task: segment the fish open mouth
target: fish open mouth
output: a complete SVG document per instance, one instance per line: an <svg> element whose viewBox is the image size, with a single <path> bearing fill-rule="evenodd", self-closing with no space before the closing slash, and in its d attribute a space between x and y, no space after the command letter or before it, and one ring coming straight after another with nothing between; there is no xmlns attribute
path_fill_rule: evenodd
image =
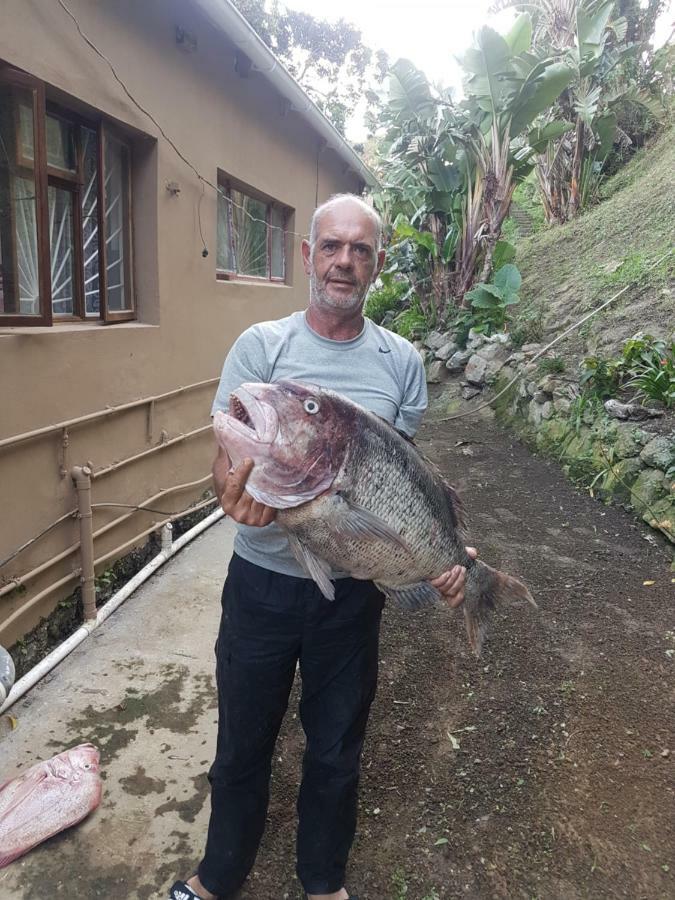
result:
<svg viewBox="0 0 675 900"><path fill-rule="evenodd" d="M245 435L250 439L259 440L264 430L264 411L260 408L260 404L256 398L250 394L242 387L231 394L229 400L228 416L230 426L240 433Z"/></svg>
<svg viewBox="0 0 675 900"><path fill-rule="evenodd" d="M223 423L230 432L234 432L249 442L260 443L269 443L273 441L278 428L278 417L273 407L259 398L242 386L230 394L227 414L221 414Z"/></svg>
<svg viewBox="0 0 675 900"><path fill-rule="evenodd" d="M241 401L234 393L230 397L229 408L228 412L231 417L248 427L255 430L255 425L248 412L245 405Z"/></svg>

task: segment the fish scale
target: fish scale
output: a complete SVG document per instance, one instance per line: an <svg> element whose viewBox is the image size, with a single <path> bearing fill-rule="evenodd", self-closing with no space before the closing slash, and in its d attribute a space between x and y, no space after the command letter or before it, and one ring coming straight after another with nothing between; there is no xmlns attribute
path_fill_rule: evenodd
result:
<svg viewBox="0 0 675 900"><path fill-rule="evenodd" d="M328 561L334 569L364 578L377 580L381 586L407 585L440 574L459 562L466 564L469 560L464 548L464 531L454 526L442 485L434 482L430 466L413 445L401 438L397 432L370 414L367 427L357 431L342 467L333 484L333 489L356 506L371 511L388 524L403 540L409 549L382 538L343 538L333 527L328 504L317 501L278 513L278 522L293 531L301 541L315 553ZM411 518L410 509L416 510Z"/></svg>

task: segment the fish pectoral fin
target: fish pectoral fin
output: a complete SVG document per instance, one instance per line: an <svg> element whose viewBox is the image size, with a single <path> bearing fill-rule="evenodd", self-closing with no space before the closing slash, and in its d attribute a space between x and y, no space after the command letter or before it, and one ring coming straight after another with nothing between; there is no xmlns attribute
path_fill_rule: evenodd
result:
<svg viewBox="0 0 675 900"><path fill-rule="evenodd" d="M331 523L335 532L345 537L350 537L368 540L384 540L395 544L410 554L408 546L401 536L383 520L368 510L355 504L342 496L336 496L331 516Z"/></svg>
<svg viewBox="0 0 675 900"><path fill-rule="evenodd" d="M391 600L402 609L413 610L436 603L441 597L440 592L427 581L423 581L403 586L393 587L375 582L376 586Z"/></svg>
<svg viewBox="0 0 675 900"><path fill-rule="evenodd" d="M331 568L328 563L317 556L294 534L288 533L289 542L293 553L300 564L317 585L324 596L329 600L334 600L335 594L334 586L330 578Z"/></svg>

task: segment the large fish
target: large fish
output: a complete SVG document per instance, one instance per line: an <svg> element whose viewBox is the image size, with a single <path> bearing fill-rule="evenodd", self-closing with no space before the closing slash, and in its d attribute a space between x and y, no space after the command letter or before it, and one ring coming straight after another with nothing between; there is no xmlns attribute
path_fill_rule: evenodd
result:
<svg viewBox="0 0 675 900"><path fill-rule="evenodd" d="M92 744L82 744L35 765L22 774L0 786L0 869L46 839L79 822L100 804L102 789L99 770L99 752Z"/></svg>
<svg viewBox="0 0 675 900"><path fill-rule="evenodd" d="M296 382L282 381L274 384L245 384L231 394L228 412L217 411L213 420L216 437L235 467L246 457L255 462L245 488L256 500L279 510L276 520L287 532L294 554L328 599L335 597L330 571L345 572L358 579L372 579L389 598L409 609L439 600L440 594L428 581L459 563L467 568L464 611L469 641L475 653L479 654L488 617L495 602L504 599L535 601L520 581L466 555L464 514L457 494L415 447L385 421L339 394Z"/></svg>

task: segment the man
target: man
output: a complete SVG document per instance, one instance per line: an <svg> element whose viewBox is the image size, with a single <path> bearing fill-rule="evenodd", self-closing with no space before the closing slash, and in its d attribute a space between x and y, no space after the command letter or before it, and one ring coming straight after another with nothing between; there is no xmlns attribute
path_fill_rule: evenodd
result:
<svg viewBox="0 0 675 900"><path fill-rule="evenodd" d="M345 867L355 832L359 767L368 714L376 690L379 629L383 597L371 582L337 576L335 601L327 601L293 556L281 528L274 523L276 511L253 500L244 488L254 463L247 459L232 472L227 454L221 448L213 466L214 482L224 510L238 523L238 532L223 594L223 615L216 649L219 698L219 725L216 758L210 772L212 809L205 855L197 874L171 889L174 900L225 898L234 895L252 867L265 824L272 755L298 662L302 679L300 715L307 739L298 804L297 874L310 900L351 900L344 883ZM365 295L382 268L381 221L373 209L355 195L337 195L314 211L309 240L301 244L305 271L310 278L310 302L307 310L280 320L254 325L240 336L226 359L213 410L228 408L229 393L245 382L273 382L287 377L336 390L375 412L412 438L427 406L426 382L420 356L408 342L362 317ZM465 569L457 567L432 581L453 608L462 603Z"/></svg>

